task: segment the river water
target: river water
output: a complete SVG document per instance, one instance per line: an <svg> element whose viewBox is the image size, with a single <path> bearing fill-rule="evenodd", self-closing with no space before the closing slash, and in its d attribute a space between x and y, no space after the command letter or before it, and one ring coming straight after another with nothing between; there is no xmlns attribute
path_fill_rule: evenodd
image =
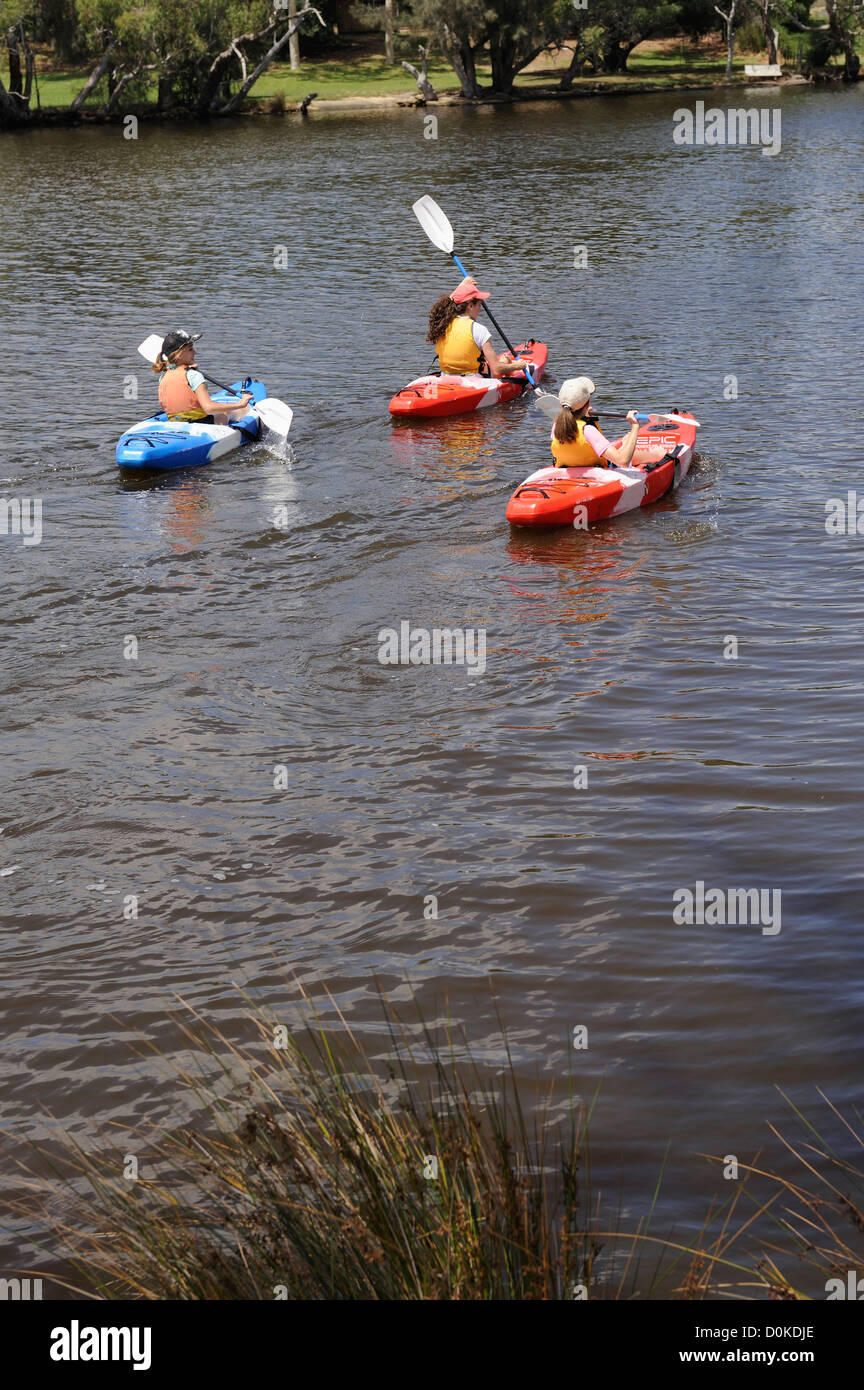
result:
<svg viewBox="0 0 864 1390"><path fill-rule="evenodd" d="M5 973L3 1127L12 1140L44 1139L59 1125L81 1140L186 1115L181 1092L135 1053L144 1042L179 1057L178 995L236 1040L250 1036L240 987L282 1019L297 1018L297 981L318 1001L328 991L375 1056L387 1055L375 981L408 1017L412 992L429 1024L449 1016L493 1077L502 1062L499 1015L527 1101L572 1071L579 1093L592 1097L595 1177L633 1219L646 1211L669 1145L659 1224L697 1227L723 1180L701 1155L734 1155L800 1174L766 1126L794 1127L781 1090L821 1122L819 1088L847 1115L861 1096L861 736L864 540L826 532L826 502L856 488L860 449L863 91L748 91L745 103L782 111L782 149L675 146L672 113L698 92L438 114L437 140L418 111L190 125L38 132L3 139L3 354L8 370L0 462L3 496L42 499L42 543L3 535L4 782L0 855ZM547 459L548 423L523 400L477 415L405 427L389 420L387 398L431 360L424 325L430 302L458 278L413 220L410 204L430 192L451 215L459 249L512 338L545 338L553 377L590 373L601 409L689 407L703 423L698 463L673 498L590 532L511 532L503 513L512 486ZM256 373L296 410L289 462L255 447L208 467L145 483L123 481L112 459L116 436L151 410L156 386L134 351L143 336L177 325L203 333L198 358L221 379ZM381 666L377 633L401 624L485 630L487 668ZM675 923L673 894L696 886L780 892L781 926ZM33 1263L22 1233L6 1237L5 1264Z"/></svg>

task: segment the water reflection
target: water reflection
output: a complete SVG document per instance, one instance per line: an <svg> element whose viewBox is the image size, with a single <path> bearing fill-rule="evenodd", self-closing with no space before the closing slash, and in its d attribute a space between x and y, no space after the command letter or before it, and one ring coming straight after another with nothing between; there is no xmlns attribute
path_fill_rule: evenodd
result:
<svg viewBox="0 0 864 1390"><path fill-rule="evenodd" d="M441 503L463 496L466 486L475 487L479 481L490 481L497 476L487 419L490 411L483 410L421 423L395 423L390 438L391 453L396 466L403 469L421 466L426 479L436 483L435 495Z"/></svg>

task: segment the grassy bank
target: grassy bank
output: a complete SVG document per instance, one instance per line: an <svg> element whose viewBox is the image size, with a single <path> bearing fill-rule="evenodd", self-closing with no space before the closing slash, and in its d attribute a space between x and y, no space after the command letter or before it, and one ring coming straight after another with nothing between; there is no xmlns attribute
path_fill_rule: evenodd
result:
<svg viewBox="0 0 864 1390"><path fill-rule="evenodd" d="M358 44L314 61L304 59L300 73L292 73L288 64L274 64L257 82L246 100L249 106L280 96L289 107L314 90L320 100L358 99L416 95L414 79L398 65L390 65L369 44ZM574 80L573 91L593 91L600 82L604 89L648 88L671 89L681 86L724 84L725 80L725 50L716 42L693 46L677 39L642 43L631 53L627 74L589 73ZM37 69L40 105L44 108L67 108L87 78L88 69L61 69L51 66L49 54L41 54ZM514 95L527 97L557 86L569 63L569 52L544 54L517 76ZM440 96L458 95L459 88L452 69L439 58L429 64L428 75ZM764 54L741 52L735 58L732 81L746 83L744 65L764 60ZM95 111L108 95L104 81L87 103L87 111ZM492 83L490 67L480 63L477 70L481 87L488 89ZM415 62L414 51L406 48L405 57ZM9 73L0 66L0 73L7 82ZM148 96L155 102L155 87ZM35 94L31 106L36 108Z"/></svg>
<svg viewBox="0 0 864 1390"><path fill-rule="evenodd" d="M297 102L310 91L317 91L320 99L387 95L398 93L415 94L416 88L410 75L387 65L382 57L370 56L356 62L334 59L305 67L302 74L292 74L287 66L276 65L262 76L250 95L258 99L281 93L287 102ZM649 84L661 88L725 80L725 57L686 46L646 42L632 53L626 74L590 74L574 79L573 88L591 90L600 82L609 87ZM569 64L569 55L544 54L517 76L513 95L529 97L537 91L556 87ZM439 95L458 95L459 87L452 69L446 63L432 62L427 72ZM491 86L491 69L481 62L476 69L480 86L487 89ZM734 65L733 78L744 81L744 62L757 61L752 55L742 55Z"/></svg>

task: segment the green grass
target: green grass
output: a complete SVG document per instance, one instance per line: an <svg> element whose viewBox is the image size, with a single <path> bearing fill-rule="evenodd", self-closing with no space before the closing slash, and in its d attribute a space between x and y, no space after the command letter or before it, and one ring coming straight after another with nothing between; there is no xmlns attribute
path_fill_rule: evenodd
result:
<svg viewBox="0 0 864 1390"><path fill-rule="evenodd" d="M354 96L380 96L417 90L413 76L399 66L388 65L383 57L370 55L348 61L342 56L303 64L301 73L292 73L288 64L274 64L256 83L252 95L259 100L281 92L289 103L298 101L310 92L317 91L319 99L332 99ZM428 76L438 92L458 91L458 83L452 68L442 61L429 63ZM417 62L412 55L407 61ZM490 81L487 73L484 80Z"/></svg>
<svg viewBox="0 0 864 1390"><path fill-rule="evenodd" d="M38 74L38 84L41 107L64 107L70 104L89 76L89 68L79 70L63 70ZM0 72L4 85L8 85L8 67L0 66ZM31 108L36 110L36 96L35 89L31 99Z"/></svg>

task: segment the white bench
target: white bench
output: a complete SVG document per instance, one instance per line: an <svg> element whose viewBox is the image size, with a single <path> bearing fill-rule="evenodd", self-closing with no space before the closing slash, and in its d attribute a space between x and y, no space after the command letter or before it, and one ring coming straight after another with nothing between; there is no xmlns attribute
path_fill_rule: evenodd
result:
<svg viewBox="0 0 864 1390"><path fill-rule="evenodd" d="M782 72L780 64L751 64L745 66L744 71L746 76L751 77L782 77Z"/></svg>

